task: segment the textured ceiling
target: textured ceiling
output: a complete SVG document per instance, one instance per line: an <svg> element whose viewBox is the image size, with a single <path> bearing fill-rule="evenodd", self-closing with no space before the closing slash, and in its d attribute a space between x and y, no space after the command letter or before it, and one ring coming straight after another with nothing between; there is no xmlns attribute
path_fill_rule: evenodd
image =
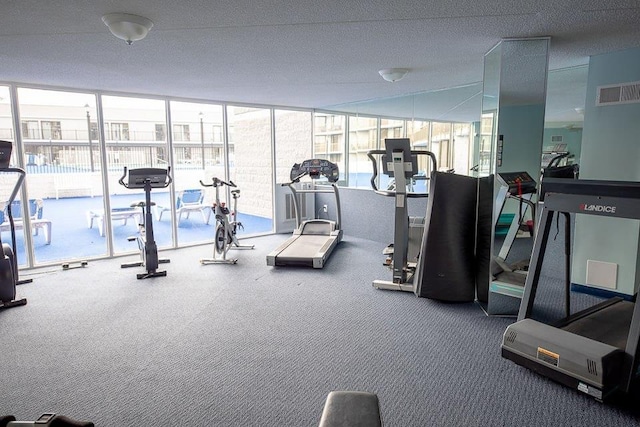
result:
<svg viewBox="0 0 640 427"><path fill-rule="evenodd" d="M430 98L451 101L451 97L437 95L444 88L463 87L456 109L450 103L430 106L433 114L441 118L467 120L479 116L478 97L472 92L482 80L483 55L502 38L551 36L550 66L552 70L586 65L590 55L640 46L640 2L636 0L610 0L606 2L591 0L520 1L508 0L379 0L213 1L199 0L23 1L2 2L0 9L0 81L24 83L248 103L318 108L418 93L433 93ZM140 14L155 22L147 38L130 46L111 35L100 16L114 12ZM381 68L406 67L411 72L400 82L388 83L377 74ZM579 91L587 82L565 82L564 88L575 83ZM556 108L567 111L575 106L567 105Z"/></svg>

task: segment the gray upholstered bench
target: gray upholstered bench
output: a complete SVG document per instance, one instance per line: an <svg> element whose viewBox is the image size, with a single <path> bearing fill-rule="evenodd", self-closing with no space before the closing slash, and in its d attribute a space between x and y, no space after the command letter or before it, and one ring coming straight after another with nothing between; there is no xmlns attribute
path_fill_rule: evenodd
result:
<svg viewBox="0 0 640 427"><path fill-rule="evenodd" d="M328 394L319 427L382 427L382 422L377 395L368 392L348 391L334 391Z"/></svg>

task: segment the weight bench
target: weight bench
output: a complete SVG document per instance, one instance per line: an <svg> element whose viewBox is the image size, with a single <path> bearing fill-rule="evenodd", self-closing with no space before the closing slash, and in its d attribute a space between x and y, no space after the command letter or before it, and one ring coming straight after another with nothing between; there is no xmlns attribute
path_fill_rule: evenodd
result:
<svg viewBox="0 0 640 427"><path fill-rule="evenodd" d="M329 393L325 405L320 422L319 427L382 427L382 422L377 395L368 392L348 391L334 391Z"/></svg>

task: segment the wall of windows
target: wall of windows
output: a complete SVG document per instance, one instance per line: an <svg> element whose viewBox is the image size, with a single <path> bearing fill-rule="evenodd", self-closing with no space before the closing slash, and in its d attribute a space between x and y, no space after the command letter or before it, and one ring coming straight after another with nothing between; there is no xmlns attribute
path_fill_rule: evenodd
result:
<svg viewBox="0 0 640 427"><path fill-rule="evenodd" d="M173 182L168 188L152 190L155 239L162 250L187 244L213 242L215 219L211 213L216 190L201 187L200 181L207 182L213 177L235 181L242 190L238 220L245 225L239 236L272 232L273 214L272 109L170 100L166 99L18 87L0 86L0 138L14 142L12 165L26 169L27 179L19 196L22 210L16 211L21 222L17 228L18 258L22 268L70 261L137 253L137 245L127 238L136 235L143 211L134 205L145 198L142 190L130 190L119 184L125 168L170 167ZM311 154L311 111L306 111L290 122L290 126L299 126L302 114L306 116L306 154ZM9 197L11 182L0 174L0 199ZM186 200L193 190L202 192L197 204ZM226 187L221 193L222 202L232 205ZM8 227L2 226L2 241L10 241ZM29 208L31 202L37 203L39 216L33 216ZM18 94L16 103L11 100L12 89ZM292 138L296 138L296 132L287 131ZM32 233L21 232L31 227ZM288 144L297 146L300 140Z"/></svg>
<svg viewBox="0 0 640 427"><path fill-rule="evenodd" d="M125 168L170 167L174 181L168 188L152 190L155 238L161 249L213 241L215 221L208 213L215 198L215 190L199 185L215 177L234 181L241 190L238 220L244 223L244 236L272 232L274 228L274 214L277 210L276 183L288 182L292 164L314 157L327 158L340 166L340 185L369 188L372 165L366 154L369 150L381 148L385 138L409 137L414 148L436 150L442 167L462 169L469 160L469 125L307 110L293 110L125 95L5 85L0 86L0 138L14 142L12 165L27 170L27 178L19 197L21 226L17 232L19 265L30 267L69 261L137 253L137 248L127 237L137 234L140 215L125 215L143 196L143 192L128 190L118 183ZM183 209L186 193L201 191L200 209ZM221 191L222 202L230 204L229 192ZM0 196L10 186L0 178ZM40 208L34 217L30 207L33 201ZM5 242L10 239L5 226L2 236ZM420 168L428 172L429 166L420 164Z"/></svg>
<svg viewBox="0 0 640 427"><path fill-rule="evenodd" d="M373 166L372 162L367 155L368 151L377 149L379 145L378 130L378 119L371 117L349 116L348 121L349 126L348 149L349 154L348 161L348 167L349 171L348 180L348 186L355 187L370 188L370 179L373 172Z"/></svg>
<svg viewBox="0 0 640 427"><path fill-rule="evenodd" d="M175 210L164 207L162 217L158 216L158 220L170 222L174 218L177 226L175 230L178 245L210 241L213 237L212 225L216 223L210 208L215 202L215 188L202 186L200 182L211 185L214 177L225 180L226 174L224 155L224 140L220 130L223 126L223 106L219 105L176 101L170 101L170 116L173 123L172 142L172 156L174 187L174 198L171 203L175 206ZM226 188L219 193L226 201Z"/></svg>

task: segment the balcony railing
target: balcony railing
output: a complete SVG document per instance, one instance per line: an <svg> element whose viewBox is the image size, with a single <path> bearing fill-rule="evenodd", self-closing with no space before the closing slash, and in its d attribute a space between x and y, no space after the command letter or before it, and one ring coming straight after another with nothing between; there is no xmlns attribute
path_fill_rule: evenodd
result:
<svg viewBox="0 0 640 427"><path fill-rule="evenodd" d="M99 144L93 143L90 148L89 143L79 144L74 144L68 140L63 143L48 141L44 143L32 141L25 141L25 164L29 173L76 173L98 171L102 169L101 164ZM106 152L107 170L120 170L124 165L130 168L145 167L163 167L167 165L167 148L165 143L120 143L107 143ZM222 145L218 146L205 145L204 152L199 144L180 143L174 145L174 167L178 169L198 169L202 167L204 157L204 166L212 166L221 164L223 160L223 154Z"/></svg>
<svg viewBox="0 0 640 427"><path fill-rule="evenodd" d="M65 144L89 141L89 133L87 129L48 131L44 133L39 129L30 129L21 135L25 143L34 142L53 141ZM166 143L166 136L163 132L149 131L130 131L109 132L105 132L106 142L121 142ZM174 141L176 142L189 144L193 146L204 143L209 145L218 143L221 147L223 143L220 138L220 133L207 133L205 132L202 139L199 133L187 136L181 133L174 133ZM0 128L0 139L6 139L13 140L15 135L12 128ZM91 140L95 143L99 140L93 130L91 133Z"/></svg>

